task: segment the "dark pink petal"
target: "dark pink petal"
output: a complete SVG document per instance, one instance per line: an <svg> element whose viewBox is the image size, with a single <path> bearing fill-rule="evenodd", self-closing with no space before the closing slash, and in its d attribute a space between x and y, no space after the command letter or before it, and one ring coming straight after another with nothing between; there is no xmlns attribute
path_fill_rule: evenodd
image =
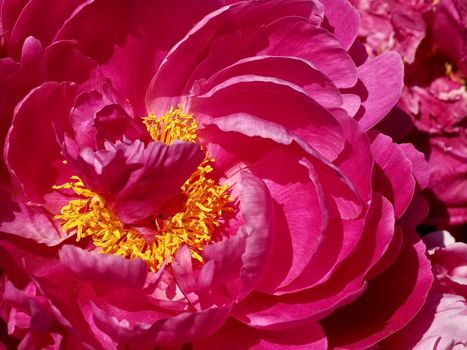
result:
<svg viewBox="0 0 467 350"><path fill-rule="evenodd" d="M436 196L448 210L448 218L451 225L466 223L467 217L467 152L467 136L463 130L458 137L451 138L443 137L431 139L431 153L428 161L432 171L429 186ZM435 211L430 219L434 221L444 215L441 211L437 212Z"/></svg>
<svg viewBox="0 0 467 350"><path fill-rule="evenodd" d="M221 348L225 348L231 350L241 350L245 349L258 350L272 350L276 349L305 350L311 349L316 350L323 350L327 349L327 340L319 324L315 322L309 322L300 327L288 329L284 331L267 332L250 328L232 319L228 319L222 328L207 339L193 343L193 350L217 350Z"/></svg>
<svg viewBox="0 0 467 350"><path fill-rule="evenodd" d="M321 20L322 10L319 5L311 1L303 0L291 0L281 1L275 0L263 2L242 2L214 11L198 22L186 36L175 45L161 64L148 89L146 105L148 110L156 114L164 113L172 105L178 103L181 96L186 94L194 81L208 78L217 71L231 64L244 57L258 56L260 47L249 45L251 41L260 46L263 41L258 42L258 31L262 31L265 26L283 17L291 16L303 18L317 25ZM249 38L246 42L240 37Z"/></svg>
<svg viewBox="0 0 467 350"><path fill-rule="evenodd" d="M70 245L64 245L59 252L60 261L75 274L81 279L94 282L109 284L120 287L137 288L142 287L145 281L147 268L145 263L139 259L133 259L129 260L123 257L114 255L102 254L95 252L89 252L77 247Z"/></svg>
<svg viewBox="0 0 467 350"><path fill-rule="evenodd" d="M288 17L277 21L265 28L266 34L268 41L268 47L258 52L259 54L283 56L294 56L309 61L320 71L327 75L334 83L339 88L351 88L357 81L357 73L355 65L352 59L339 43L328 31L318 28L311 24L307 20L296 17Z"/></svg>
<svg viewBox="0 0 467 350"><path fill-rule="evenodd" d="M324 0L320 1L325 5L325 15L328 22L327 24L330 28L330 30L340 43L344 49L348 50L355 40L357 36L359 23L360 21L358 11L353 7L349 1L345 0Z"/></svg>
<svg viewBox="0 0 467 350"><path fill-rule="evenodd" d="M30 0L22 10L10 34L13 42L20 43L24 41L29 35L34 35L45 47L50 44L56 33L63 24L79 6L88 1L84 0L74 0L63 2L59 0L54 1L42 0ZM46 17L46 21L42 20Z"/></svg>
<svg viewBox="0 0 467 350"><path fill-rule="evenodd" d="M331 80L305 60L293 57L261 56L256 56L243 59L221 70L216 73L204 83L196 83L194 93L201 94L208 91L212 88L220 83L236 76L242 76L253 75L277 78L291 83L302 88L308 95L325 108L339 107L342 103L342 97L337 89Z"/></svg>
<svg viewBox="0 0 467 350"><path fill-rule="evenodd" d="M369 140L367 135L363 131L358 123L341 110L333 110L332 112L343 128L347 141L344 149L336 160L333 162L348 179L358 193L363 202L367 202L371 199L372 193L372 178L374 163L371 153Z"/></svg>
<svg viewBox="0 0 467 350"><path fill-rule="evenodd" d="M382 134L372 134L371 149L376 163L374 183L375 189L381 193L393 203L396 218L399 218L405 212L413 197L416 182L413 175L412 165L410 161L397 145L393 143L390 138Z"/></svg>
<svg viewBox="0 0 467 350"><path fill-rule="evenodd" d="M103 147L105 141L115 142L125 138L132 141L138 139L149 141L148 133L141 121L134 118L134 113L132 108L128 101L123 97L108 83L104 81L98 81L92 90L80 94L76 99L75 104L70 114L70 122L74 132L74 139L81 149L88 147L94 149Z"/></svg>
<svg viewBox="0 0 467 350"><path fill-rule="evenodd" d="M288 153L283 150L273 150L260 161L252 164L248 167L254 174L263 180L271 193L274 202L276 221L276 242L270 269L277 272L270 276L266 276L261 285L261 290L269 290L286 286L298 276L309 263L318 248L324 232L327 226L327 209L324 203L323 193L316 176L312 181L306 166L300 164L292 152Z"/></svg>
<svg viewBox="0 0 467 350"><path fill-rule="evenodd" d="M36 242L45 244L49 246L53 246L59 244L70 236L63 233L59 225L51 219L50 214L46 209L40 206L30 204L28 199L22 196L10 194L4 190L0 190L0 230L3 232L34 240Z"/></svg>
<svg viewBox="0 0 467 350"><path fill-rule="evenodd" d="M393 52L389 52L381 55L376 58L367 60L364 64L358 67L358 77L362 84L362 86L357 85L356 90L362 99L362 107L355 117L359 122L363 130L368 130L379 122L396 104L401 96L403 85L403 72L404 72L402 60L398 54Z"/></svg>
<svg viewBox="0 0 467 350"><path fill-rule="evenodd" d="M57 81L57 82L66 81L73 81L81 84L89 78L92 70L96 67L96 62L90 58L85 56L77 50L77 42L64 40L55 42L46 48L43 55L40 69L44 76L44 80Z"/></svg>
<svg viewBox="0 0 467 350"><path fill-rule="evenodd" d="M56 139L55 130L64 130L67 126L68 114L76 95L76 87L68 83L60 84L49 82L31 91L16 108L15 115L6 142L5 157L11 172L17 177L29 198L34 201L42 202L45 194L52 191L52 186L66 179L69 174L62 162L59 145Z"/></svg>
<svg viewBox="0 0 467 350"><path fill-rule="evenodd" d="M170 145L166 145L159 142L152 142L146 145L139 140L104 144L107 149L96 151L86 148L81 151L77 159L69 159L71 165L87 186L106 197L121 220L126 223L140 223L157 213L164 213L164 207L179 198L179 189L202 161L203 155L197 144L185 142L176 141ZM67 149L74 144L68 140Z"/></svg>
<svg viewBox="0 0 467 350"><path fill-rule="evenodd" d="M21 58L21 64L25 67L37 65L39 62L43 52L43 47L40 41L32 36L28 36L25 40L22 47Z"/></svg>
<svg viewBox="0 0 467 350"><path fill-rule="evenodd" d="M399 148L403 151L407 158L411 161L412 165L412 169L413 175L417 181L417 183L422 190L428 186L430 178L430 173L431 169L430 169L429 165L425 159L424 154L419 151L415 149L414 145L409 143L399 144Z"/></svg>
<svg viewBox="0 0 467 350"><path fill-rule="evenodd" d="M308 319L320 319L339 307L352 301L367 288L364 282L365 275L387 250L392 237L394 223L391 207L388 201L376 195L373 202L373 206L366 221L365 230L357 248L353 250L351 255L338 266L331 276L315 287L305 291L278 296L273 296L257 293L253 293L242 302L234 306L233 313L235 318L253 327L263 329L283 329L297 325Z"/></svg>
<svg viewBox="0 0 467 350"><path fill-rule="evenodd" d="M343 147L342 129L330 113L309 97L303 89L289 82L274 78L255 76L237 76L221 83L206 93L192 99L190 110L198 116L202 124L208 118L226 117L225 124L229 118L232 123L238 123L238 118L253 116L257 120L258 128L251 128L250 133L255 133L255 129L266 128L261 126L275 123L281 128L286 128L285 132L296 134L328 159L334 159ZM325 134L325 142L321 142ZM237 122L232 121L237 116Z"/></svg>
<svg viewBox="0 0 467 350"><path fill-rule="evenodd" d="M232 186L232 197L238 197L239 205L239 212L242 218L243 224L232 237L207 246L203 250L202 254L205 264L201 269L197 281L195 281L190 263L177 255L176 264L174 268L176 279L182 283L180 287L186 296L185 291L198 291L205 294L206 298L210 297L212 303L216 300L227 302L244 298L259 284L262 277L267 271L271 257L273 237L275 233L275 223L272 203L269 192L264 183L251 173L241 172L237 183ZM231 182L232 178L226 180Z"/></svg>
<svg viewBox="0 0 467 350"><path fill-rule="evenodd" d="M138 323L131 325L126 319L118 319L96 305L92 306L92 315L98 328L112 337L115 341L123 343L128 343L140 346L149 343L156 346L178 344L196 340L207 337L221 327L227 318L229 313L230 307L215 307L197 312L185 312L169 318L161 319L153 323Z"/></svg>
<svg viewBox="0 0 467 350"><path fill-rule="evenodd" d="M432 276L429 262L425 255L425 247L415 232L405 232L403 247L398 258L385 272L370 282L366 291L359 299L334 313L322 322L323 327L331 345L337 349L362 349L370 346L405 326L416 314L421 308L425 301L432 282Z"/></svg>
<svg viewBox="0 0 467 350"><path fill-rule="evenodd" d="M464 298L460 296L451 294L442 294L434 288L430 293L426 303L418 314L405 328L383 341L380 345L383 350L397 349L404 350L428 350L445 349L460 350L467 346L465 327L467 320L467 304Z"/></svg>

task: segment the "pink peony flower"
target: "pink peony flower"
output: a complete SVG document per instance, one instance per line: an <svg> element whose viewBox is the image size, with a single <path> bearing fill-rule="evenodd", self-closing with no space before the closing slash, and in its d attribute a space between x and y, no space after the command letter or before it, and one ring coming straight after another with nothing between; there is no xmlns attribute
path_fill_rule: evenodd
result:
<svg viewBox="0 0 467 350"><path fill-rule="evenodd" d="M387 135L369 130L389 112L401 96L403 67L399 55L390 53L369 59L356 40L359 22L356 10L347 1L271 0L226 4L217 0L186 1L29 1L26 5L6 0L2 2L3 55L0 82L10 90L1 113L6 134L2 170L0 237L1 293L0 315L7 323L9 335L20 340L19 348L111 349L120 348L266 349L270 348L319 349L366 349L406 326L423 306L433 279L424 246L414 228L426 215L426 205L417 192L429 183L423 156L409 144L396 144ZM54 10L46 27L38 22L50 5Z"/></svg>
<svg viewBox="0 0 467 350"><path fill-rule="evenodd" d="M356 0L352 2L357 5L362 18L359 34L370 54L376 56L391 49L400 53L405 63L405 88L398 106L409 114L416 128L410 137L411 142L426 154L432 172L428 196L431 209L428 224L443 227L450 225L461 225L467 223L467 187L466 168L467 136L465 132L465 124L467 120L467 92L466 88L467 66L467 8L464 1L454 0L428 1L396 1L388 2Z"/></svg>

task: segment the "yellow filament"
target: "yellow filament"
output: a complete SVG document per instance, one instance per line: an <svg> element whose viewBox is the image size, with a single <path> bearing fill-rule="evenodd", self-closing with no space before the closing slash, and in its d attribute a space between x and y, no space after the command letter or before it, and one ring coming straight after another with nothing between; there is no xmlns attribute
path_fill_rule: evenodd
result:
<svg viewBox="0 0 467 350"><path fill-rule="evenodd" d="M201 252L204 246L213 240L213 235L222 222L222 217L225 212L232 210L228 190L228 185L219 185L208 176L213 171L212 164L215 160L206 153L204 160L182 186L180 190L187 197L184 209L170 217L154 219L154 237L149 238L142 235L134 228L125 226L107 205L104 199L98 194L86 188L80 178L73 176L71 181L62 185L52 187L58 190L62 189L71 190L81 198L71 201L61 209L61 214L56 216L65 231L70 232L76 232L76 240L78 241L85 237L92 237L93 243L101 252L119 255L129 258L142 258L153 271L160 267L165 260L170 263L179 246L186 243L189 248L191 257L203 263ZM153 140L169 144L176 140L191 142L197 142L196 130L198 126L192 115L183 113L180 106L176 109L172 108L163 116L157 117L151 114L143 119L146 126Z"/></svg>

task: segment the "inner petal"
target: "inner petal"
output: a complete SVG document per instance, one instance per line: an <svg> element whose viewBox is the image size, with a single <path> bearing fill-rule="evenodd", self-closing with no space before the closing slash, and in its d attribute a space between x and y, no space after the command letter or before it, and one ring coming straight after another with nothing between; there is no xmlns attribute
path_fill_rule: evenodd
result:
<svg viewBox="0 0 467 350"><path fill-rule="evenodd" d="M215 160L201 147L204 154L204 159L197 168L182 185L178 193L173 196L174 200L167 203L152 217L150 223L138 225L124 223L103 195L87 187L80 177L72 176L71 181L53 188L57 190L67 191L75 197L62 207L60 214L55 216L66 232L76 232L76 241L90 236L94 245L100 252L119 255L129 258L142 258L152 270L156 270L164 263L170 263L178 248L184 244L188 246L193 259L203 263L201 253L203 247L217 239L219 230L224 221L225 213L233 210L232 201L229 195L229 188L227 184L221 185L210 176ZM152 139L168 145L176 141L197 143L197 123L193 116L183 112L180 106L169 110L164 116L147 115L143 121Z"/></svg>

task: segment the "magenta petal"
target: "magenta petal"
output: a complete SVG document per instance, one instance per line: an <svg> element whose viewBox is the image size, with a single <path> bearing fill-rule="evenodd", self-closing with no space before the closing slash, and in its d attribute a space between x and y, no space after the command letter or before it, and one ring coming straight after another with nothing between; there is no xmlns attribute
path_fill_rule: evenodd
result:
<svg viewBox="0 0 467 350"><path fill-rule="evenodd" d="M329 23L330 30L341 44L344 49L348 50L355 40L357 36L359 23L360 21L358 12L352 5L350 1L344 0L320 0L325 6L325 16Z"/></svg>
<svg viewBox="0 0 467 350"><path fill-rule="evenodd" d="M25 39L22 49L21 58L21 64L26 67L31 66L38 64L43 52L43 48L41 42L32 36L30 36Z"/></svg>
<svg viewBox="0 0 467 350"><path fill-rule="evenodd" d="M417 181L417 182L421 189L423 189L427 187L429 183L431 169L429 165L425 159L424 154L419 151L415 148L413 144L407 143L399 144L399 148L403 151L406 156L411 162L413 175Z"/></svg>
<svg viewBox="0 0 467 350"><path fill-rule="evenodd" d="M109 335L117 342L139 345L150 343L155 346L178 344L187 342L206 337L215 332L226 321L231 307L215 307L197 312L185 312L169 318L161 319L153 323L137 323L131 326L128 320L122 319L118 319L96 305L92 306L92 314L97 327Z"/></svg>
<svg viewBox="0 0 467 350"><path fill-rule="evenodd" d="M202 254L205 261L214 263L215 268L211 283L213 287L224 291L223 295L236 300L244 298L257 286L268 268L271 256L275 222L271 198L268 190L264 183L253 174L242 171L239 175L240 179L234 190L233 195L238 195L240 213L244 223L233 237L205 247Z"/></svg>
<svg viewBox="0 0 467 350"><path fill-rule="evenodd" d="M254 75L275 78L289 82L301 88L312 98L321 105L326 108L339 107L342 103L342 96L331 80L324 74L315 68L307 61L294 57L260 56L256 56L243 59L219 71L204 83L196 83L195 90L196 94L201 94L208 91L212 88L220 83L236 76L252 76Z"/></svg>
<svg viewBox="0 0 467 350"><path fill-rule="evenodd" d="M12 172L18 179L23 187L26 194L34 201L42 202L45 194L52 191L52 186L64 180L69 174L62 162L59 145L56 138L55 130L62 130L66 129L69 111L76 96L76 87L68 82L60 84L48 82L33 90L18 104L6 142L5 155L8 165Z"/></svg>
<svg viewBox="0 0 467 350"><path fill-rule="evenodd" d="M269 46L258 53L260 54L284 56L295 56L310 62L320 71L327 75L335 84L339 88L351 88L357 81L357 71L354 63L349 54L345 51L337 40L327 31L312 25L305 19L294 17L287 17L273 23L266 28Z"/></svg>
<svg viewBox="0 0 467 350"><path fill-rule="evenodd" d="M300 327L293 328L280 332L275 332L261 331L247 327L230 318L224 325L224 326L210 337L208 339L193 343L193 350L217 350L221 348L232 350L242 350L246 349L253 350L275 350L279 349L290 350L323 350L327 349L327 340L319 324L315 322L309 322Z"/></svg>
<svg viewBox="0 0 467 350"><path fill-rule="evenodd" d="M63 233L58 224L50 221L50 212L40 206L28 205L28 199L16 196L12 198L5 192L0 189L0 208L1 212L0 219L0 230L3 232L34 240L36 242L45 244L49 246L53 246L59 244L70 236Z"/></svg>
<svg viewBox="0 0 467 350"><path fill-rule="evenodd" d="M198 115L202 123L210 123L209 117L214 118L213 122L219 124L216 120L221 117L225 118L224 124L238 125L240 118L253 117L251 123L258 123L257 128L251 128L247 135L251 135L266 128L261 124L275 124L289 134L294 134L300 137L328 159L334 159L342 149L344 140L342 134L342 128L331 114L307 95L303 89L289 82L280 79L253 75L254 76L237 76L227 80L214 87L209 91L199 96L195 96L191 101L191 110ZM320 140L325 135L326 143ZM279 134L276 130L272 135ZM239 124L239 128L244 126Z"/></svg>
<svg viewBox="0 0 467 350"><path fill-rule="evenodd" d="M293 152L288 152L281 149L270 151L263 159L250 165L251 172L264 180L274 200L275 218L276 229L274 243L273 259L269 268L275 271L275 274L268 274L261 283L260 290L273 292L280 288L290 289L289 284L298 277L309 264L317 250L325 239L323 235L327 228L328 213L324 201L323 190L315 174L310 175L308 168L297 159Z"/></svg>
<svg viewBox="0 0 467 350"><path fill-rule="evenodd" d="M37 38L46 46L50 43L58 30L62 25L71 15L73 11L87 0L72 0L64 2L59 0L52 1L46 0L30 0L22 10L20 15L19 15L11 33L11 37L13 41L19 43L26 39L26 36L33 35ZM47 20L40 20L46 16Z"/></svg>
<svg viewBox="0 0 467 350"><path fill-rule="evenodd" d="M365 91L361 94L363 107L357 114L356 118L359 122L363 130L368 130L379 122L396 104L401 96L403 85L403 75L404 71L402 61L398 53L390 52L381 55L376 58L367 60L362 66L358 67L358 76L364 86Z"/></svg>
<svg viewBox="0 0 467 350"><path fill-rule="evenodd" d="M41 68L45 75L47 80L54 81L73 81L78 83L82 83L88 79L92 70L96 67L96 62L90 58L85 56L80 52L78 51L76 42L72 41L56 41L45 49Z"/></svg>
<svg viewBox="0 0 467 350"><path fill-rule="evenodd" d="M115 286L133 288L140 288L144 283L146 276L146 272L147 268L145 263L139 259L133 259L129 260L123 257L114 255L100 254L96 252L89 252L77 247L70 245L64 245L59 252L60 261L68 268L80 278L89 281L107 284L111 284Z"/></svg>
<svg viewBox="0 0 467 350"><path fill-rule="evenodd" d="M429 262L425 255L425 247L415 232L405 232L403 247L395 263L382 274L370 282L366 291L360 298L347 306L340 309L326 319L322 323L331 345L337 349L358 349L367 348L405 326L416 314L424 304L433 279ZM355 317L357 313L359 317Z"/></svg>
<svg viewBox="0 0 467 350"><path fill-rule="evenodd" d="M396 144L394 144L390 138L382 134L378 134L372 133L371 147L374 158L377 165L375 171L374 186L376 190L382 194L392 202L394 206L394 210L396 218L400 218L412 201L416 183L413 173L412 163Z"/></svg>
<svg viewBox="0 0 467 350"><path fill-rule="evenodd" d="M121 220L126 223L140 223L158 212L163 212L164 206L169 205L171 201L178 199L179 189L201 162L203 158L203 154L198 145L192 143L176 141L169 146L159 142L152 142L145 146L139 139L133 142L129 141L105 144L106 150L94 151L88 148L83 149L77 159L68 159L76 172L92 190L105 196ZM67 141L67 151L74 145Z"/></svg>

